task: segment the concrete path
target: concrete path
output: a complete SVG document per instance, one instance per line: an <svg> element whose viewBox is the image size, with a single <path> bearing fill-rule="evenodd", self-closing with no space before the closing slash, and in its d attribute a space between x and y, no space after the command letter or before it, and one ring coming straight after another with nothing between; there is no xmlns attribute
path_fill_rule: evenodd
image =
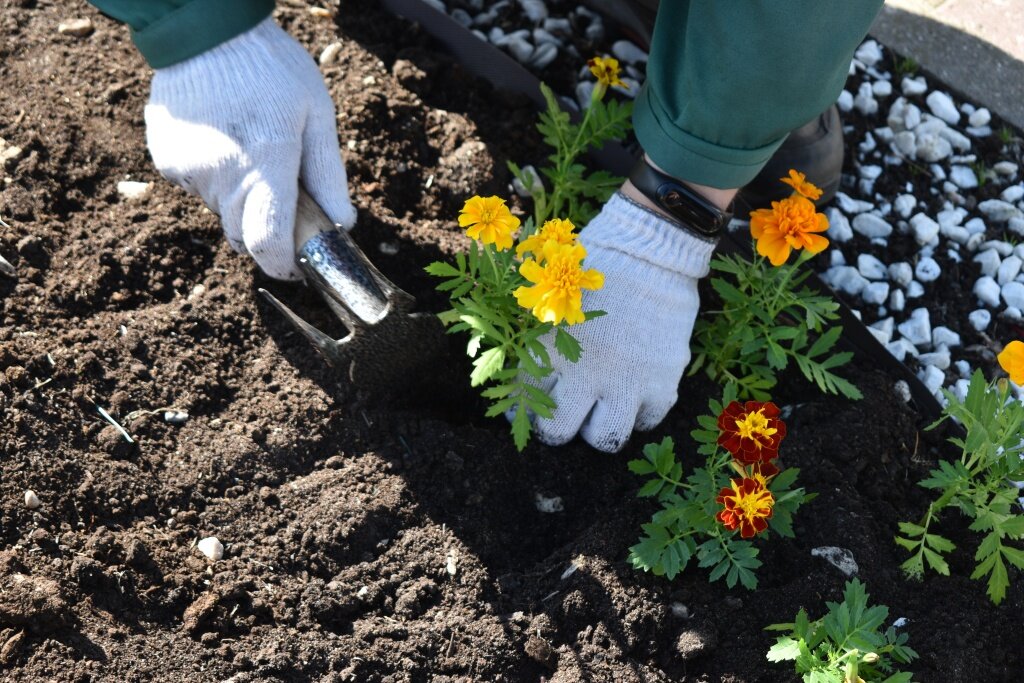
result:
<svg viewBox="0 0 1024 683"><path fill-rule="evenodd" d="M1024 0L888 0L870 33L886 46L916 62L977 104L985 106L1019 128L1024 128Z"/></svg>

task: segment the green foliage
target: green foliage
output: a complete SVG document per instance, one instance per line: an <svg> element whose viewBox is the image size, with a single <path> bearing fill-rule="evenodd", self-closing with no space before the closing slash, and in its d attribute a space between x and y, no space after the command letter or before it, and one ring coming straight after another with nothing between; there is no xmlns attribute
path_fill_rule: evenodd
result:
<svg viewBox="0 0 1024 683"><path fill-rule="evenodd" d="M696 468L684 481L683 465L676 460L674 439L667 437L661 442L647 444L643 450L643 458L630 461L627 466L634 474L650 477L637 493L638 497L656 497L661 507L643 527L644 536L630 550L629 561L636 568L672 579L681 572L695 559L698 566L709 570L709 581L724 578L730 589L738 583L751 590L757 587L755 571L762 563L752 542L738 538L739 531L729 531L715 519L722 506L715 501L721 488L729 485L731 455L718 445L717 417L726 405L737 398L735 386L727 385L722 403L714 399L709 402L710 414L698 417L699 428L690 433L699 445L697 451L706 458L704 465ZM769 527L779 535L792 537L792 516L801 504L814 498L802 488L793 488L799 469L786 469L769 482L769 489L775 497L774 513Z"/></svg>
<svg viewBox="0 0 1024 683"><path fill-rule="evenodd" d="M866 683L907 683L912 680L912 674L894 670L893 663L908 664L919 655L907 645L908 635L891 626L884 631L880 630L890 611L886 606L869 606L864 585L854 578L846 584L842 603L827 602L828 613L821 619L810 621L806 611L800 608L794 622L769 626L766 630L789 632L779 638L766 654L770 662L794 661L796 673L800 674L804 683L856 683L862 680Z"/></svg>
<svg viewBox="0 0 1024 683"><path fill-rule="evenodd" d="M721 310L706 312L696 323L692 344L694 358L689 371L692 375L702 368L715 382L736 382L741 397L765 401L776 382L776 378L793 360L805 377L825 393L839 394L857 400L863 395L852 383L836 374L833 369L846 364L853 357L851 352L832 352L842 332L841 326L829 326L837 317L838 304L829 297L818 295L802 285L813 272L809 269L800 271L800 266L811 256L805 250L795 263L774 267L760 255L752 262L736 256L716 257L711 264L712 269L731 277L712 277L711 284L723 301Z"/></svg>
<svg viewBox="0 0 1024 683"><path fill-rule="evenodd" d="M904 76L913 76L920 68L917 62L913 59L909 57L903 57L895 62L894 67L894 75L893 82L896 83L900 82Z"/></svg>
<svg viewBox="0 0 1024 683"><path fill-rule="evenodd" d="M537 128L553 152L548 158L550 165L541 168L540 172L550 186L550 191L542 182L527 175L516 164L509 162L510 171L530 190L534 205L533 225L540 227L547 220L557 217L569 218L576 226L583 226L597 213L598 207L606 201L621 184L622 179L603 171L590 171L578 159L586 150L599 148L608 141L625 137L631 128L632 102L604 101L604 88L595 88L595 95L579 124L571 123L569 114L562 110L554 93L542 82L541 89L547 104L547 110L541 113Z"/></svg>
<svg viewBox="0 0 1024 683"><path fill-rule="evenodd" d="M444 280L436 289L448 292L452 308L439 316L450 333L468 333L467 354L474 359L470 382L473 387L490 384L481 394L492 401L485 415L492 418L514 410L511 431L516 447L521 451L527 444L531 431L530 414L548 418L556 406L553 400L536 385L551 372L551 359L542 339L554 330L555 349L572 363L578 360L582 351L578 342L568 331L564 322L558 326L540 322L528 311L519 306L513 294L518 287L528 283L518 271L519 263L512 250L498 251L491 245L483 245L473 242L468 252L455 254L455 264L435 261L425 269L428 273ZM599 312L589 312L588 320Z"/></svg>
<svg viewBox="0 0 1024 683"><path fill-rule="evenodd" d="M1024 518L1016 502L1018 491L1012 482L1024 479L1024 462L1020 459L1024 446L1024 406L1010 396L1005 381L995 386L985 382L982 372L976 371L970 381L964 402L949 392L944 392L948 402L942 418L928 428L932 429L951 417L964 426L966 438L953 437L949 440L961 449L961 457L953 462L941 461L919 485L939 493L937 499L930 504L921 522L917 524L902 522L895 542L912 554L902 565L903 571L912 578L920 578L927 567L942 575L949 575L949 566L944 556L955 549L955 545L947 539L930 531L930 527L944 508L953 507L974 520L969 528L982 536L975 553L976 567L970 578L979 579L987 577L987 593L993 603L999 604L1005 597L1009 582L1007 563L1024 570L1024 550L1010 543L1024 540Z"/></svg>

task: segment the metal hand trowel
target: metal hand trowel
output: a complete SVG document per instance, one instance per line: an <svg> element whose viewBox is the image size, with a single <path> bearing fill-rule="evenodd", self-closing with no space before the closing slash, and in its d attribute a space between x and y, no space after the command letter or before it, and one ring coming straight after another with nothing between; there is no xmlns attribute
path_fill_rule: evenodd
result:
<svg viewBox="0 0 1024 683"><path fill-rule="evenodd" d="M374 266L345 230L333 224L316 202L304 189L300 188L296 215L295 240L297 263L308 284L318 291L330 308L348 329L348 335L336 340L303 319L264 288L259 290L274 307L288 318L303 335L313 343L332 366L343 372L358 389L369 390L407 380L406 374L432 357L439 350L443 336L443 327L435 314L413 313L415 298L393 284Z"/></svg>

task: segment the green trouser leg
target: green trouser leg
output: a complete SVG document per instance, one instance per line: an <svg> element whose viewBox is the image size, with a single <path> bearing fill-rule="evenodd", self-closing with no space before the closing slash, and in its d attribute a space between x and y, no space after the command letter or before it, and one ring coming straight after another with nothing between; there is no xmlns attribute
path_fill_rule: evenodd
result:
<svg viewBox="0 0 1024 683"><path fill-rule="evenodd" d="M656 22L645 85L637 99L633 121L639 142L654 162L669 174L691 182L725 189L741 187L753 179L790 132L816 117L836 100L845 82L852 56L882 5L882 0L661 0Z"/></svg>

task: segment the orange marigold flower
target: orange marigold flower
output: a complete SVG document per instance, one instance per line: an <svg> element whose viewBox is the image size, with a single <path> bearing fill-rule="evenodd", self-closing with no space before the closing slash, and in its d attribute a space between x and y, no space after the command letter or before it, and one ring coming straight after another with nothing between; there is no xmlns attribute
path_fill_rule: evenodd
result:
<svg viewBox="0 0 1024 683"><path fill-rule="evenodd" d="M513 244L512 233L520 226L520 220L514 216L505 204L505 200L495 196L487 197L474 196L466 201L458 220L461 227L467 228L466 233L470 238L478 240L484 244L494 244L499 251L510 249Z"/></svg>
<svg viewBox="0 0 1024 683"><path fill-rule="evenodd" d="M1003 370L1007 372L1011 381L1016 385L1024 386L1024 342L1015 340L1008 343L998 355L997 359Z"/></svg>
<svg viewBox="0 0 1024 683"><path fill-rule="evenodd" d="M615 86L628 87L619 77L620 71L619 63L617 59L610 57L593 57L587 63L591 72L597 79L599 83L607 87Z"/></svg>
<svg viewBox="0 0 1024 683"><path fill-rule="evenodd" d="M773 516L774 496L760 481L746 477L741 480L731 480L731 486L721 489L715 501L725 507L715 517L729 530L740 529L742 538L751 538L767 529L768 521Z"/></svg>
<svg viewBox="0 0 1024 683"><path fill-rule="evenodd" d="M785 423L778 419L780 412L777 406L771 402L746 401L745 405L733 400L718 417L718 424L720 435L717 442L732 454L735 459L742 464L767 463L778 456L778 448L786 433Z"/></svg>
<svg viewBox="0 0 1024 683"><path fill-rule="evenodd" d="M797 194L777 202L772 202L772 208L755 210L751 214L751 234L757 241L757 252L768 258L773 266L779 266L786 262L792 249L805 249L814 255L827 248L829 242L826 238L815 233L825 232L830 225L824 214L817 213L814 204L804 196Z"/></svg>
<svg viewBox="0 0 1024 683"><path fill-rule="evenodd" d="M516 254L520 257L527 252L531 252L537 257L542 258L544 246L549 240L561 245L574 244L577 237L574 225L569 219L556 219L547 220L539 230L522 241L516 248Z"/></svg>
<svg viewBox="0 0 1024 683"><path fill-rule="evenodd" d="M584 322L585 315L582 309L582 289L596 290L604 286L604 275L595 269L583 270L582 262L586 255L586 249L580 244L562 245L552 240L544 243L542 263L528 257L520 267L520 274L534 286L520 286L513 293L519 305L530 310L538 320L558 325L563 319L570 325Z"/></svg>
<svg viewBox="0 0 1024 683"><path fill-rule="evenodd" d="M806 180L805 174L799 172L794 169L790 169L788 178L780 178L781 182L790 186L799 194L811 200L816 200L821 197L822 193L821 189Z"/></svg>

